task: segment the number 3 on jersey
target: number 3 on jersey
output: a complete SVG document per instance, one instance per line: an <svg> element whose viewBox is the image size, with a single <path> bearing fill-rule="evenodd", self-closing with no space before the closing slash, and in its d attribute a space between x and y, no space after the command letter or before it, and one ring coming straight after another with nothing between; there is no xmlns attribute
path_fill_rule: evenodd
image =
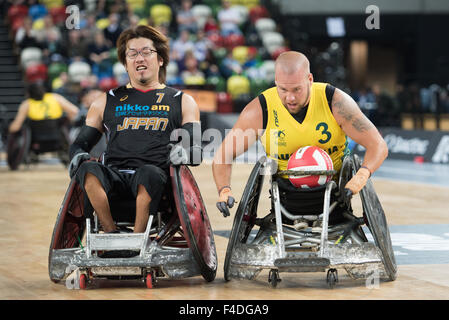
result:
<svg viewBox="0 0 449 320"><path fill-rule="evenodd" d="M330 140L332 136L330 132L328 131L328 127L327 123L323 122L317 123L316 130L322 132L320 133L326 137L324 137L318 140L319 143L324 144L326 143Z"/></svg>

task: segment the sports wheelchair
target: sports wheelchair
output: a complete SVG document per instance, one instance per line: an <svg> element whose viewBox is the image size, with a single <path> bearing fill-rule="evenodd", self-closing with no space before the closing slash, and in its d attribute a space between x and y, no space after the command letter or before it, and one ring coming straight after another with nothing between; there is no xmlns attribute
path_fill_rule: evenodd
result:
<svg viewBox="0 0 449 320"><path fill-rule="evenodd" d="M273 162L264 156L259 159L250 175L235 215L226 253L224 268L224 275L226 282L233 278L254 280L263 269L269 269L268 282L275 288L280 281L279 272L327 272L326 282L331 289L338 283L337 269L344 269L352 279L361 279L376 276L380 279L395 280L397 268L385 215L370 179L360 193L362 216L355 216L351 201L353 196L344 187L360 167L361 162L356 154L344 158L341 170L337 181L331 180L324 186L311 189L296 189L284 179L279 178L281 174L296 175L324 174L333 175L336 171L306 172L284 171L273 175ZM264 179L268 175L271 179L270 195L271 201L271 211L264 217L258 217L258 206ZM366 233L366 226L374 241L369 242Z"/></svg>
<svg viewBox="0 0 449 320"><path fill-rule="evenodd" d="M17 170L21 163L29 164L38 162L38 156L43 153L50 152L56 152L58 157L66 167L69 163L68 149L70 144L68 120L64 118L60 119L50 119L37 121L27 120L19 131L8 135L7 146L7 163L11 170Z"/></svg>
<svg viewBox="0 0 449 320"><path fill-rule="evenodd" d="M166 277L176 279L201 275L208 282L215 280L217 265L217 257L213 234L205 206L193 175L187 166L170 166L170 177L156 214L150 215L145 233L102 233L96 215L87 198L74 178L71 181L56 220L49 251L48 266L50 279L56 283L65 279L66 285L73 282L72 287L84 289L96 279L140 279L145 283L147 288L153 288L159 278ZM112 216L119 228L131 230L135 217L135 199L119 197L112 194L109 199Z"/></svg>

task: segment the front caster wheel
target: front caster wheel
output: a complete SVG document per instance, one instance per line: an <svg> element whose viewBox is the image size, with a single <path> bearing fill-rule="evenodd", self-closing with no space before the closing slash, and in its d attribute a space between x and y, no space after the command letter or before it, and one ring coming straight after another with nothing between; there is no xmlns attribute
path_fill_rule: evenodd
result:
<svg viewBox="0 0 449 320"><path fill-rule="evenodd" d="M278 283L282 281L279 276L279 271L276 269L271 269L269 275L268 282L271 284L272 288L276 288L278 284Z"/></svg>
<svg viewBox="0 0 449 320"><path fill-rule="evenodd" d="M327 283L328 285L331 289L335 287L335 286L338 281L338 274L336 269L329 269L327 273Z"/></svg>

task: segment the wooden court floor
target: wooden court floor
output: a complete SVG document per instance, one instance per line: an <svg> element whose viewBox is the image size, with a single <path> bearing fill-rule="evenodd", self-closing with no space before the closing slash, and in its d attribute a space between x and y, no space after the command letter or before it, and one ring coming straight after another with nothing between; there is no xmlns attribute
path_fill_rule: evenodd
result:
<svg viewBox="0 0 449 320"><path fill-rule="evenodd" d="M208 284L201 276L179 280L161 279L153 289L147 289L140 281L100 281L87 290L69 290L62 284L55 284L49 280L47 265L49 244L57 213L69 182L67 170L61 165L38 164L12 173L7 167L0 167L0 300L28 300L53 299L87 300L91 299L208 300L296 300L319 299L353 300L364 299L429 299L436 300L449 298L449 267L446 263L424 264L399 264L397 281L392 282L368 283L364 280L352 280L343 270L339 270L339 282L333 290L326 286L325 273L280 273L282 280L276 289L272 289L267 282L268 273L263 271L255 281L241 280L223 281L223 266L228 238L215 234L219 265L216 279ZM447 205L449 190L443 187L378 179L374 179L375 188L382 203L390 226L413 225L440 225L449 224L449 217ZM217 197L209 163L191 169L202 193L214 231L231 231L233 215L224 219L215 206ZM233 167L232 185L235 196L239 200L252 166L240 164ZM268 199L263 199L259 207L268 210Z"/></svg>

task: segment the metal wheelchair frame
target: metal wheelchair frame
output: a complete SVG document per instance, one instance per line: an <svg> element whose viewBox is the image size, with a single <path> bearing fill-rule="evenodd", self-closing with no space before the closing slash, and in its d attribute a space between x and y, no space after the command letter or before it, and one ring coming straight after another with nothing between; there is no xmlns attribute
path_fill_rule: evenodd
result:
<svg viewBox="0 0 449 320"><path fill-rule="evenodd" d="M271 198L272 208L270 213L263 218L257 218L257 204L253 203L259 199L263 176L257 176L263 168L269 166L267 158L262 158L255 167L248 181L256 191L245 188L240 205L237 210L230 238L225 264L225 280L233 278L254 279L264 269L270 269L268 282L275 288L280 280L279 272L324 272L328 270L326 279L329 286L333 288L338 281L337 268L344 269L354 279L367 278L377 271L380 278L395 279L396 273L396 266L389 238L382 242L390 247L379 249L378 240L383 236L374 235L375 243L369 243L361 227L366 222L364 217L356 217L350 212L344 212L345 222L329 226L329 217L340 201L330 203L331 193L337 186L336 181L329 181L326 185L322 213L315 215L295 215L287 211L281 204L278 183L271 178ZM304 222L301 229L297 230L293 227L282 223L283 217ZM354 156L345 161L344 166L351 165L351 170L355 172L359 159ZM339 179L340 187L349 179L348 172L341 174ZM259 227L257 234L251 238L250 231L254 225ZM315 174L322 174L326 172L312 172L297 172L296 175ZM385 250L391 250L392 261L387 260ZM321 228L311 227L311 223L321 222ZM368 212L364 203L364 216ZM295 175L294 171L288 174ZM328 172L328 175L336 172Z"/></svg>

